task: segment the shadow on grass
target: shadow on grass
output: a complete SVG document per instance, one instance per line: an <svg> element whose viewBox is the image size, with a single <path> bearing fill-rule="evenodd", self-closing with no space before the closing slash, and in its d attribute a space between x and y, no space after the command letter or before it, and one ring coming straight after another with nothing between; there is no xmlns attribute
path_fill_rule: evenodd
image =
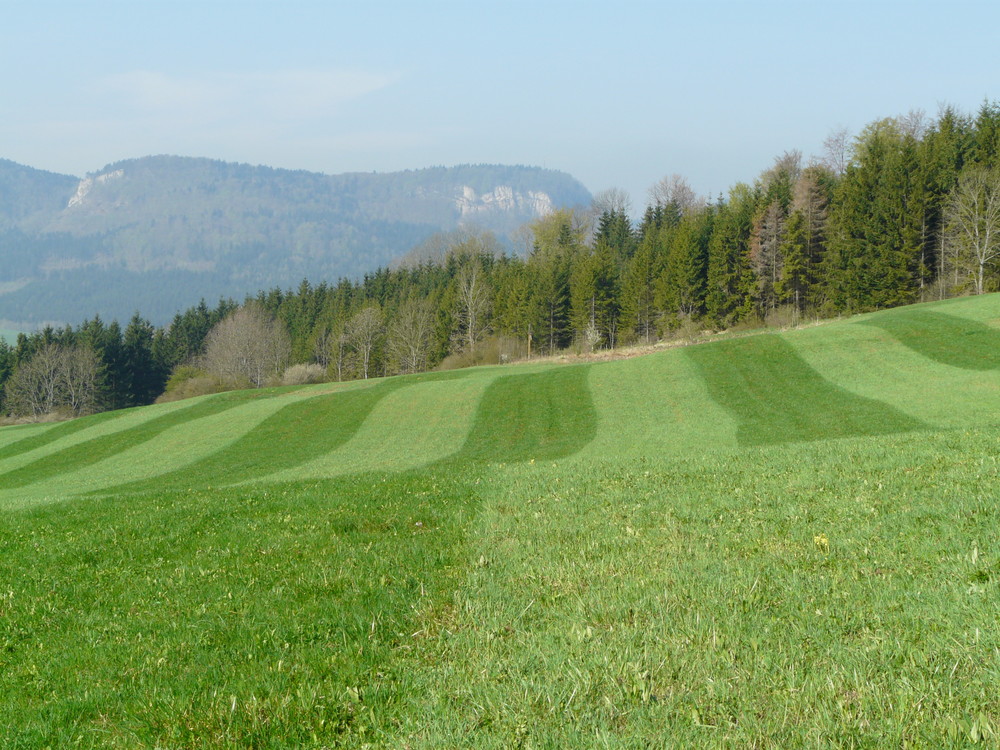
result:
<svg viewBox="0 0 1000 750"><path fill-rule="evenodd" d="M775 444L898 433L922 429L923 423L880 401L859 396L830 383L804 361L786 341L775 333L685 348L685 353L697 366L712 398L731 413L738 422L738 443L746 446Z"/></svg>

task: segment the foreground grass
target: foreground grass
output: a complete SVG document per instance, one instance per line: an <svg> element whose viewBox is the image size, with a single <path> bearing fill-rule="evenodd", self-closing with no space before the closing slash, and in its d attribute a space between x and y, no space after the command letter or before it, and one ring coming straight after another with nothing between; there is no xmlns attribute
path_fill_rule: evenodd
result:
<svg viewBox="0 0 1000 750"><path fill-rule="evenodd" d="M634 360L569 367L496 368L351 385L221 396L63 423L0 430L0 744L15 748L544 747L959 747L1000 743L1000 534L997 485L1000 452L1000 369L995 358L1000 308L996 297L885 313L792 333L730 340Z"/></svg>
<svg viewBox="0 0 1000 750"><path fill-rule="evenodd" d="M423 746L650 747L944 747L996 741L1000 727L998 601L1000 594L1000 528L996 498L1000 432L984 430L806 444L793 452L770 447L669 463L639 460L508 468L505 482L487 487L474 535L480 555L455 597L444 633L428 651L425 704L409 728Z"/></svg>
<svg viewBox="0 0 1000 750"><path fill-rule="evenodd" d="M73 747L294 747L354 743L390 720L403 697L416 688L410 675L395 670L394 651L409 648L421 614L441 603L453 589L464 519L475 509L475 497L447 477L364 476L302 484L273 485L266 490L161 493L40 508L0 515L0 701L6 721L0 731L0 745L6 748Z"/></svg>

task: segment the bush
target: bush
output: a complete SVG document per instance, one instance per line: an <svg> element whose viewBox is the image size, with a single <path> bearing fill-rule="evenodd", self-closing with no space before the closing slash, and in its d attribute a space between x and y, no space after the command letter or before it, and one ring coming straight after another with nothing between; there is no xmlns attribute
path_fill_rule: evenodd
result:
<svg viewBox="0 0 1000 750"><path fill-rule="evenodd" d="M165 392L156 399L156 403L165 403L220 392L227 390L226 385L216 377L207 374L198 368L190 365L179 365L173 372L167 382Z"/></svg>
<svg viewBox="0 0 1000 750"><path fill-rule="evenodd" d="M502 344L497 337L490 337L480 342L474 353L466 352L456 352L445 357L439 365L437 370L451 370L480 365L493 365L501 363Z"/></svg>
<svg viewBox="0 0 1000 750"><path fill-rule="evenodd" d="M327 378L326 370L321 365L313 363L305 363L291 366L284 371L281 378L281 385L302 385L326 382Z"/></svg>
<svg viewBox="0 0 1000 750"><path fill-rule="evenodd" d="M765 322L767 327L785 329L792 328L799 324L801 317L798 309L793 305L789 304L778 307L770 311L767 315Z"/></svg>
<svg viewBox="0 0 1000 750"><path fill-rule="evenodd" d="M668 325L665 330L661 330L661 336L662 340L673 342L691 343L704 337L706 330L702 323L688 316L679 316L666 321Z"/></svg>

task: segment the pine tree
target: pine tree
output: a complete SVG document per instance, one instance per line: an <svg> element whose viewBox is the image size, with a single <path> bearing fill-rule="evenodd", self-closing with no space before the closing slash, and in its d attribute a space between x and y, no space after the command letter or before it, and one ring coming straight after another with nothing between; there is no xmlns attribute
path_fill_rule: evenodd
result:
<svg viewBox="0 0 1000 750"><path fill-rule="evenodd" d="M598 226L594 239L594 246L601 244L609 249L616 262L622 264L633 255L637 247L637 238L628 215L624 211L616 210L606 210L601 215L598 221Z"/></svg>
<svg viewBox="0 0 1000 750"><path fill-rule="evenodd" d="M657 305L669 317L697 318L703 314L706 293L708 256L715 210L708 208L686 213L675 228L667 229L663 244L666 249L664 267L658 286Z"/></svg>
<svg viewBox="0 0 1000 750"><path fill-rule="evenodd" d="M706 315L715 325L727 327L746 317L752 310L752 295L757 283L749 267L749 248L756 202L756 192L743 182L731 189L727 203L720 202L717 207L713 233L709 242L706 300Z"/></svg>
<svg viewBox="0 0 1000 750"><path fill-rule="evenodd" d="M661 270L658 263L658 255L655 251L655 237L652 232L647 232L636 252L628 262L623 277L620 302L622 311L623 325L639 340L648 343L655 337L658 317L655 302L655 284Z"/></svg>
<svg viewBox="0 0 1000 750"><path fill-rule="evenodd" d="M927 281L937 278L940 292L945 292L946 235L945 220L949 194L957 183L959 175L964 165L970 158L973 142L972 126L968 118L960 115L951 108L945 108L927 133L920 145L920 154L922 186L927 195L924 224L921 241L920 263Z"/></svg>
<svg viewBox="0 0 1000 750"><path fill-rule="evenodd" d="M168 371L155 357L153 349L154 329L151 323L135 313L126 328L123 337L122 353L124 386L122 396L124 406L135 406L151 403L164 390Z"/></svg>
<svg viewBox="0 0 1000 750"><path fill-rule="evenodd" d="M916 269L921 250L919 241L920 205L913 201L914 174L917 166L912 137L901 132L896 121L889 119L873 123L858 137L854 159L838 186L831 222L830 261L826 269L827 292L835 308L844 311L873 309L892 306L912 301L920 284Z"/></svg>
<svg viewBox="0 0 1000 750"><path fill-rule="evenodd" d="M972 160L984 168L988 169L1000 165L1000 104L987 101L981 106L974 124L974 134L970 156Z"/></svg>
<svg viewBox="0 0 1000 750"><path fill-rule="evenodd" d="M594 250L577 257L570 274L570 294L572 324L578 338L586 331L593 331L591 335L607 342L613 347L617 336L616 271L611 249L603 240L599 239Z"/></svg>

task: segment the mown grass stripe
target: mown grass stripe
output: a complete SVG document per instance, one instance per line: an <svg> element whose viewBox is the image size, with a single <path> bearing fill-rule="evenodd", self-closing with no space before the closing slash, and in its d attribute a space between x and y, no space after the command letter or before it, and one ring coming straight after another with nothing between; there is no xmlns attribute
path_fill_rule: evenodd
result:
<svg viewBox="0 0 1000 750"><path fill-rule="evenodd" d="M745 446L774 444L897 433L924 428L923 423L880 401L859 396L832 384L807 364L780 335L766 334L746 338L688 347L683 351L696 363L713 399L728 410L738 421L738 442Z"/></svg>
<svg viewBox="0 0 1000 750"><path fill-rule="evenodd" d="M872 317L860 323L884 330L910 349L936 362L964 369L983 371L1000 369L1000 331L977 321L934 311L905 309Z"/></svg>
<svg viewBox="0 0 1000 750"><path fill-rule="evenodd" d="M126 450L151 440L171 427L222 412L248 402L269 398L280 395L273 391L252 391L248 390L223 394L206 399L148 420L133 427L75 444L55 453L47 455L0 476L0 482L4 489L15 489L65 473L74 471L112 457Z"/></svg>
<svg viewBox="0 0 1000 750"><path fill-rule="evenodd" d="M347 443L308 462L278 473L249 480L266 482L328 477L370 471L396 472L413 469L443 459L460 449L469 434L482 394L497 374L487 372L481 377L467 377L443 382L438 379L419 381L386 395L376 406L359 429Z"/></svg>
<svg viewBox="0 0 1000 750"><path fill-rule="evenodd" d="M56 423L25 423L0 427L0 449L4 449L8 446L14 443L32 436L40 434L56 426Z"/></svg>
<svg viewBox="0 0 1000 750"><path fill-rule="evenodd" d="M54 425L41 432L34 432L28 436L0 448L0 461L39 448L77 432L101 423L121 417L126 411L113 411L71 420Z"/></svg>
<svg viewBox="0 0 1000 750"><path fill-rule="evenodd" d="M274 398L247 401L223 412L203 417L193 424L183 423L168 428L152 439L99 462L34 483L23 488L7 491L0 481L0 508L16 508L62 501L70 496L90 493L111 487L164 475L195 463L239 439L256 426L288 404L329 391L329 386L300 388L293 391L276 393ZM168 406L182 406L177 402Z"/></svg>
<svg viewBox="0 0 1000 750"><path fill-rule="evenodd" d="M371 386L308 398L289 404L226 447L178 470L154 477L103 490L100 494L142 492L230 485L301 465L344 444L351 438L377 403L388 393L404 385L409 381L393 378Z"/></svg>
<svg viewBox="0 0 1000 750"><path fill-rule="evenodd" d="M534 459L554 459L568 456L578 451L595 437L597 425L597 417L588 385L589 366L577 365L534 374L502 376L497 378L486 390L479 405L471 431L462 449L448 461L470 461L513 462Z"/></svg>
<svg viewBox="0 0 1000 750"><path fill-rule="evenodd" d="M677 456L720 448L735 448L735 423L728 412L711 398L696 366L676 349L646 356L594 364L590 369L589 386L598 416L597 435L575 459L584 460L628 455Z"/></svg>

